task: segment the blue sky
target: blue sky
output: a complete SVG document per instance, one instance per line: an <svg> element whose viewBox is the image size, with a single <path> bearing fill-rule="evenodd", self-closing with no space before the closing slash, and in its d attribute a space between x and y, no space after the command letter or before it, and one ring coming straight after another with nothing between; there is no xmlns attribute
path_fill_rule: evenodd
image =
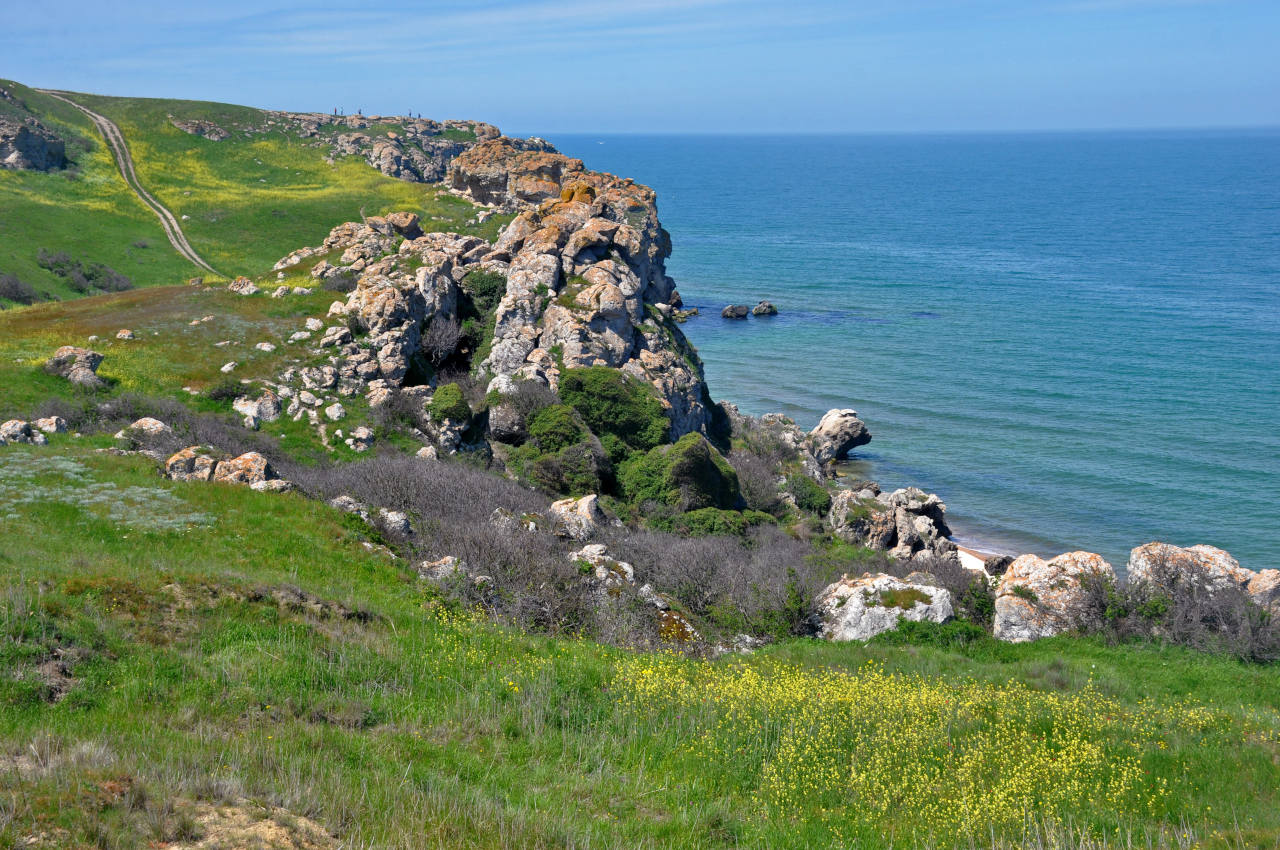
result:
<svg viewBox="0 0 1280 850"><path fill-rule="evenodd" d="M1280 121L1280 0L855 0L782 3L751 0L571 0L393 3L366 10L324 3L280 4L226 0L186 9L172 2L71 2L53 5L8 3L0 36L0 76L42 86L114 94L220 100L273 108L405 113L490 120L509 132L707 132L1024 130L1279 125Z"/></svg>

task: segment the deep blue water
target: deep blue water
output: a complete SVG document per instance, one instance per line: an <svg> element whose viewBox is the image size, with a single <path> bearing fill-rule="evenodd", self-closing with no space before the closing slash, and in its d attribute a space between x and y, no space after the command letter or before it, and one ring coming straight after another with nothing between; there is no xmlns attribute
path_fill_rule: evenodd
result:
<svg viewBox="0 0 1280 850"><path fill-rule="evenodd" d="M891 487L914 483L943 495L961 541L1021 552L1097 551L1121 569L1131 547L1153 539L1222 546L1249 568L1280 567L1280 212L1280 131L1204 133L795 137L556 136L551 141L594 168L630 176L657 189L661 216L675 243L668 267L687 303L703 311L684 328L705 361L713 395L753 413L783 411L808 428L831 406L856 407L875 437L852 469ZM721 320L720 307L770 298L782 313L775 319Z"/></svg>

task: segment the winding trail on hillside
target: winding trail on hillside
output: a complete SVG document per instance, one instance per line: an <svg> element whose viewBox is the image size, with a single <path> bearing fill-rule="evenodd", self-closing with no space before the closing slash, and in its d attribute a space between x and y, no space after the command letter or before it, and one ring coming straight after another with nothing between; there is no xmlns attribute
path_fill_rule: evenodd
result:
<svg viewBox="0 0 1280 850"><path fill-rule="evenodd" d="M40 89L41 92L64 102L78 109L91 119L106 141L125 181L141 200L156 213L170 243L180 254L198 267L220 277L224 277L201 257L189 243L176 217L142 186L137 176L129 149L118 126L109 119L72 100L58 91Z"/></svg>

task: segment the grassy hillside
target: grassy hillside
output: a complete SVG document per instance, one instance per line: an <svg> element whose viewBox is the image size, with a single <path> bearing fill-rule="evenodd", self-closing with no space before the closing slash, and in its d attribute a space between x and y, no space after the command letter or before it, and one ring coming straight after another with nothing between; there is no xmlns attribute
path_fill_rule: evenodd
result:
<svg viewBox="0 0 1280 850"><path fill-rule="evenodd" d="M470 203L428 185L409 183L386 177L355 156L326 163L329 148L277 127L267 127L265 113L243 107L203 102L76 95L80 102L116 121L129 142L142 183L179 217L186 215L183 227L194 247L218 269L229 275L259 273L294 248L319 243L333 225L367 216L402 210L419 213L425 229L449 230L494 238L501 222L497 218L479 226L468 222L477 211ZM254 125L267 128L261 133L232 132L231 138L215 142L183 131L173 125L170 116L179 120L204 119L225 127ZM375 129L395 131L395 124Z"/></svg>
<svg viewBox="0 0 1280 850"><path fill-rule="evenodd" d="M0 81L24 101L46 126L72 141L67 154L76 164L66 171L47 173L0 170L0 274L13 274L39 291L63 298L79 297L64 280L38 265L37 256L41 248L51 253L66 252L72 257L89 263L103 263L132 278L137 286L177 283L199 272L170 247L155 215L129 189L117 171L109 151L87 117L74 108L18 84Z"/></svg>
<svg viewBox="0 0 1280 850"><path fill-rule="evenodd" d="M1034 836L1093 835L1078 846L1263 847L1280 840L1277 780L1280 673L1180 651L1108 647L1064 638L1021 647L978 642L962 649L786 643L748 657L702 662L514 633L445 605L401 564L367 551L337 513L296 496L159 480L150 461L94 453L104 441L58 436L50 448L0 448L0 554L5 586L0 601L0 745L10 762L0 774L0 846L78 846L125 847L201 834L196 803L282 808L322 824L348 847L735 847L1042 846ZM131 494L111 508L88 496L104 492Z"/></svg>
<svg viewBox="0 0 1280 850"><path fill-rule="evenodd" d="M422 215L424 229L451 230L494 238L505 217L474 224L475 207L435 187L389 179L355 156L327 164L328 147L266 125L266 113L246 107L191 101L107 97L76 94L74 99L116 121L124 134L142 184L179 217L190 242L215 268L227 275L260 274L294 248L320 243L335 224L404 209ZM38 251L63 252L87 264L100 262L130 277L137 287L171 285L201 273L171 249L154 214L135 197L117 172L109 151L88 119L73 108L19 84L5 82L49 128L81 140L68 151L74 167L49 174L0 170L0 274L13 274L36 289L65 299L79 296L64 281L37 264ZM266 131L247 135L241 131L218 143L185 132L172 125L171 117L178 120L205 119L227 126L266 127ZM395 131L390 123L365 132Z"/></svg>
<svg viewBox="0 0 1280 850"><path fill-rule="evenodd" d="M372 532L316 501L222 485L166 482L147 458L111 454L110 427L97 436L53 435L49 447L0 446L0 847L186 847L227 839L220 824L233 816L298 837L297 847L1268 847L1280 840L1280 670L1182 650L1062 638L1015 647L951 626L889 634L868 646L795 640L709 662L663 653L628 652L580 639L529 635L499 626L420 581L407 563L366 547ZM0 314L0 417L32 415L48 398L89 401L38 368L53 347L99 335L103 376L115 383L96 403L129 392L183 400L183 387L217 382L223 359L243 360L243 375L268 374L296 354L254 352L258 339L277 341L327 304L328 295L245 298L185 285L33 307ZM283 420L256 437L316 464L314 434ZM335 838L303 843L312 822ZM139 339L114 341L118 327L131 327Z"/></svg>

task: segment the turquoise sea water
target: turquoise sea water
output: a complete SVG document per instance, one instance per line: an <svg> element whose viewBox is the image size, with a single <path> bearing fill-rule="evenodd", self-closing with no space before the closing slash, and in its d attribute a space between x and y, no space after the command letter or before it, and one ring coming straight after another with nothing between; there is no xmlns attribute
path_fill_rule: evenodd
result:
<svg viewBox="0 0 1280 850"><path fill-rule="evenodd" d="M687 303L703 311L684 328L703 356L713 394L753 413L783 411L808 428L830 407L856 407L875 437L850 470L890 487L916 484L943 495L960 541L1016 552L1097 551L1121 569L1131 547L1153 539L1222 546L1253 570L1280 564L1280 131L1207 133L805 137L555 136L551 140L592 167L632 177L658 190L660 214L675 243L668 267ZM721 320L721 306L770 298L782 312L775 319Z"/></svg>

